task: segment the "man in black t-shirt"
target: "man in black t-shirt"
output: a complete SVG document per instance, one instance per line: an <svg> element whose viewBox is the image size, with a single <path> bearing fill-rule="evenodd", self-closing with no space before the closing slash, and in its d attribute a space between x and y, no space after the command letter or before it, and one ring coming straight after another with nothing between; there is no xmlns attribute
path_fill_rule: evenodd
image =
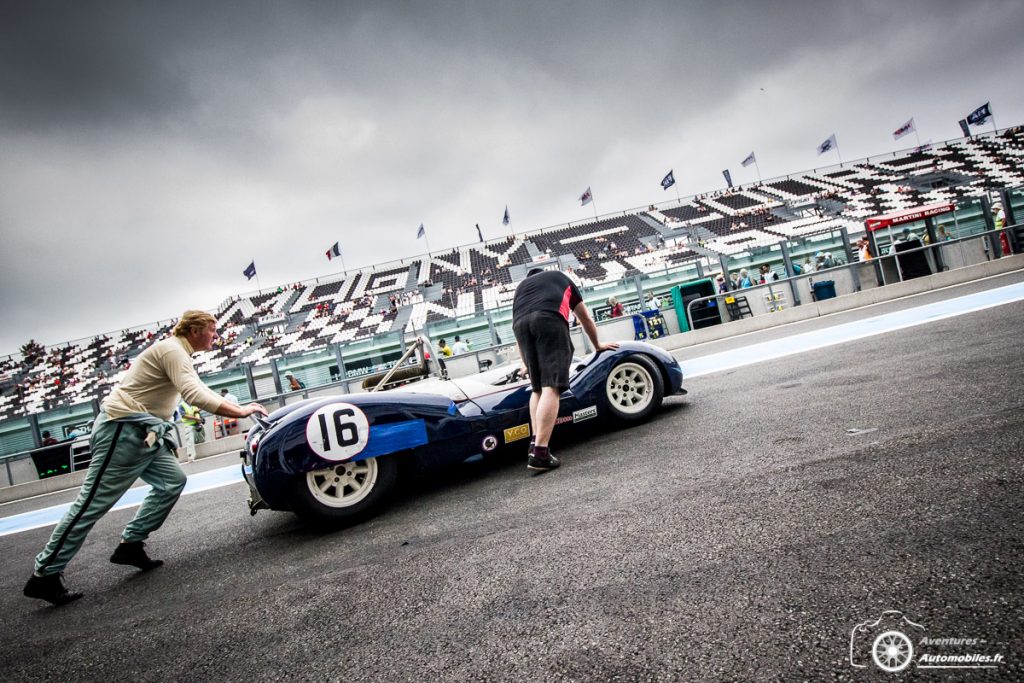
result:
<svg viewBox="0 0 1024 683"><path fill-rule="evenodd" d="M517 288L513 304L513 329L519 348L520 356L531 380L532 392L530 403L531 429L535 439L529 450L528 469L544 472L559 466L559 461L549 452L548 445L558 412L560 393L567 389L573 348L570 338L568 322L570 312L574 314L597 351L618 348L616 343L599 343L596 327L577 287L564 273L555 270L532 269Z"/></svg>

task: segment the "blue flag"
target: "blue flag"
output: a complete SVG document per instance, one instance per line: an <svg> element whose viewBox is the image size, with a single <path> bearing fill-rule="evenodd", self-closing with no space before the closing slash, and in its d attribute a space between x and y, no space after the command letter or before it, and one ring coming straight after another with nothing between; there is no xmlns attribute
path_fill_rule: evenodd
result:
<svg viewBox="0 0 1024 683"><path fill-rule="evenodd" d="M979 107L966 117L967 122L972 125L981 125L987 122L987 121L992 115L990 103L987 103Z"/></svg>
<svg viewBox="0 0 1024 683"><path fill-rule="evenodd" d="M970 137L971 135L968 123L966 119L962 119L958 122L964 137Z"/></svg>
<svg viewBox="0 0 1024 683"><path fill-rule="evenodd" d="M837 148L837 140L834 132L831 136L818 146L817 153L819 156L829 151Z"/></svg>
<svg viewBox="0 0 1024 683"><path fill-rule="evenodd" d="M425 237L425 230L424 223L423 225L422 222L417 231L416 238L419 239Z"/></svg>
<svg viewBox="0 0 1024 683"><path fill-rule="evenodd" d="M733 187L730 171L727 169L723 171L723 175L726 181L729 188Z"/></svg>
<svg viewBox="0 0 1024 683"><path fill-rule="evenodd" d="M253 261L244 269L243 274L248 278L246 279L251 280L256 274L256 269Z"/></svg>
<svg viewBox="0 0 1024 683"><path fill-rule="evenodd" d="M507 226L510 222L510 218L508 209L507 205L506 205L502 223Z"/></svg>
<svg viewBox="0 0 1024 683"><path fill-rule="evenodd" d="M670 170L660 183L664 190L666 190L675 184L675 178L674 180L673 170Z"/></svg>

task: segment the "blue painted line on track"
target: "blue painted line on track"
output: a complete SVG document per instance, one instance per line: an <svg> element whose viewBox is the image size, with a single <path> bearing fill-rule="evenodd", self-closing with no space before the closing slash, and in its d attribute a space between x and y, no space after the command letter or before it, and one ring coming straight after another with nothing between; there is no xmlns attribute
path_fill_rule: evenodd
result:
<svg viewBox="0 0 1024 683"><path fill-rule="evenodd" d="M1024 300L1024 282L934 303L768 341L681 362L685 378L689 379L882 334L1014 302ZM57 524L71 505L63 504L0 518L0 537ZM191 475L182 495L195 493L236 483L243 481L240 464ZM131 489L120 499L113 509L123 509L139 506L151 487L144 486Z"/></svg>
<svg viewBox="0 0 1024 683"><path fill-rule="evenodd" d="M6 535L57 524L72 504L66 503L41 509L0 518L0 536ZM240 464L195 474L189 476L183 495L194 493L224 486L243 481ZM130 489L122 496L112 509L117 510L139 506L150 490L151 486L145 485Z"/></svg>
<svg viewBox="0 0 1024 683"><path fill-rule="evenodd" d="M1024 299L1024 283L1011 285L891 313L758 343L681 362L684 378L689 379L861 339L1010 303Z"/></svg>

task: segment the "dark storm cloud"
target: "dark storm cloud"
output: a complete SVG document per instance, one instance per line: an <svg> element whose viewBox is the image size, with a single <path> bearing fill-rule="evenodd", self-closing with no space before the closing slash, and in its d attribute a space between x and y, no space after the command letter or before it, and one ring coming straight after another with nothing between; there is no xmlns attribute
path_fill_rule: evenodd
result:
<svg viewBox="0 0 1024 683"><path fill-rule="evenodd" d="M1024 59L1015 31L1024 21L1020 2L784 2L630 3L38 2L5 3L0 9L0 289L3 293L1 353L34 336L50 343L176 315L185 306L214 307L228 295L253 287L239 273L254 258L265 286L330 273L322 251L340 239L349 268L410 256L425 248L413 238L415 226L425 221L434 250L475 240L474 222L481 222L486 237L501 234L500 213L508 202L517 231L535 229L586 216L572 200L590 183L601 211L619 210L664 199L657 182L671 165L685 194L717 187L721 167L734 166L755 146L765 175L795 172L817 163L812 148L834 130L850 159L891 148L888 130L915 114L923 136L953 137L956 120L985 99L994 99L1001 126L1017 123L1024 109L1014 85Z"/></svg>

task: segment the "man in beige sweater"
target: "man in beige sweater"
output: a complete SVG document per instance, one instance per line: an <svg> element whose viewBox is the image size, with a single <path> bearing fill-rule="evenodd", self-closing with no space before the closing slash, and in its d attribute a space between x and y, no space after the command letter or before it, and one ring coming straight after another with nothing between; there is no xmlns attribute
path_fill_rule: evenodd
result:
<svg viewBox="0 0 1024 683"><path fill-rule="evenodd" d="M215 319L204 311L185 311L172 337L155 343L140 354L123 380L102 403L101 411L94 423L90 441L92 459L79 496L54 530L47 545L35 559L35 571L23 590L24 595L61 605L82 597L81 593L68 591L62 580L63 569L80 548L91 528L139 477L152 487L132 521L126 526L120 543L109 560L114 563L128 565L147 571L160 566L163 561L150 559L144 549L144 540L162 525L185 485L186 477L174 457L177 446L175 427L170 421L180 396L189 403L221 416L239 418L258 413L266 415L266 410L258 402L242 407L223 399L202 383L193 367L192 354L210 349L217 336Z"/></svg>

